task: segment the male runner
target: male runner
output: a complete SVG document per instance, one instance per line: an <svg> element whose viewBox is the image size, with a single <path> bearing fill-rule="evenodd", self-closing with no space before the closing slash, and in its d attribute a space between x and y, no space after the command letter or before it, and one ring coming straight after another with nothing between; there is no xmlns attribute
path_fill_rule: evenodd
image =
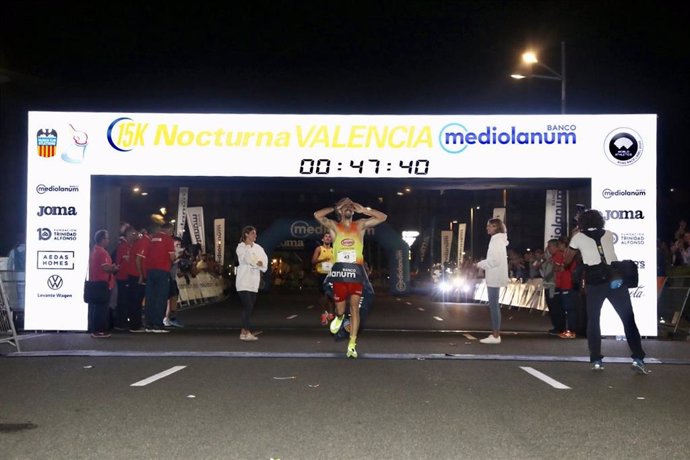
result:
<svg viewBox="0 0 690 460"><path fill-rule="evenodd" d="M346 357L357 358L356 341L360 322L359 305L366 273L364 272L363 241L365 230L384 222L387 218L386 214L354 202L349 198L343 198L333 207L324 208L314 213L314 218L325 227L333 237L333 245L335 256L335 262L328 277L333 283L333 290L337 316L333 320L330 325L331 334L337 334L341 327L345 314L347 298L349 298L351 321L350 339L347 350ZM354 213L359 213L369 217L353 221ZM335 221L326 217L330 212L335 212L339 220Z"/></svg>
<svg viewBox="0 0 690 460"><path fill-rule="evenodd" d="M328 324L330 320L334 319L334 310L332 298L326 294L324 282L330 271L333 265L334 259L333 245L332 247L333 238L330 233L324 233L322 240L322 244L315 248L311 261L317 276L317 283L320 296L319 301L319 306L324 308L321 317L321 324L324 326Z"/></svg>

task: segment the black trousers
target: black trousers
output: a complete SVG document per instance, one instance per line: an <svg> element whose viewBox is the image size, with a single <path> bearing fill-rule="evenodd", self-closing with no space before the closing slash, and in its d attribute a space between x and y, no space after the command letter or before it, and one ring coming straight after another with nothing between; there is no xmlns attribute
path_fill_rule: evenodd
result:
<svg viewBox="0 0 690 460"><path fill-rule="evenodd" d="M245 291L237 291L241 302L242 308L242 328L248 330L252 329L250 318L256 301L257 296L257 292Z"/></svg>
<svg viewBox="0 0 690 460"><path fill-rule="evenodd" d="M566 331L566 320L564 311L562 307L561 296L554 292L554 296L550 298L548 290L547 290L545 298L549 310L549 314L552 324L554 330L559 333Z"/></svg>
<svg viewBox="0 0 690 460"><path fill-rule="evenodd" d="M103 303L88 303L88 331L92 333L99 332L106 332L109 330L110 312L108 302Z"/></svg>
<svg viewBox="0 0 690 460"><path fill-rule="evenodd" d="M117 280L117 301L115 311L115 320L114 325L115 327L124 329L128 327L128 323L127 319L131 297L129 290L130 289L128 280Z"/></svg>
<svg viewBox="0 0 690 460"><path fill-rule="evenodd" d="M632 354L632 359L643 359L645 354L642 348L640 334L636 325L629 292L625 286L612 290L608 284L600 285L587 285L586 290L587 320L587 336L591 362L602 359L601 344L600 315L604 300L608 299L623 323L626 339Z"/></svg>
<svg viewBox="0 0 690 460"><path fill-rule="evenodd" d="M145 294L145 285L138 284L138 276L129 276L127 282L129 286L128 291L129 298L127 314L129 321L129 328L133 330L140 329L142 326L142 314L143 310L142 307Z"/></svg>

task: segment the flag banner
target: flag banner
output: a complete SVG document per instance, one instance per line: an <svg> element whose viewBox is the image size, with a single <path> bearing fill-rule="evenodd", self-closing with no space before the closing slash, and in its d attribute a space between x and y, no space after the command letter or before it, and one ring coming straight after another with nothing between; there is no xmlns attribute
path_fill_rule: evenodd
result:
<svg viewBox="0 0 690 460"><path fill-rule="evenodd" d="M188 204L188 187L179 187L178 207L177 220L176 224L176 228L175 235L181 238L184 233L186 216L186 212Z"/></svg>
<svg viewBox="0 0 690 460"><path fill-rule="evenodd" d="M564 217L565 211L564 207L565 201L565 193L561 190L547 190L546 193L544 243L543 247L546 247L547 242L551 239L557 239L565 235L564 225L565 221Z"/></svg>
<svg viewBox="0 0 690 460"><path fill-rule="evenodd" d="M441 233L441 263L445 263L449 261L453 232L449 230L442 230Z"/></svg>
<svg viewBox="0 0 690 460"><path fill-rule="evenodd" d="M218 264L222 267L224 263L225 247L225 218L215 218L214 221L214 228L215 250L215 259Z"/></svg>
<svg viewBox="0 0 690 460"><path fill-rule="evenodd" d="M460 223L458 226L458 242L457 257L458 265L462 264L464 260L464 251L466 234L466 230L467 224L465 223Z"/></svg>
<svg viewBox="0 0 690 460"><path fill-rule="evenodd" d="M192 244L199 244L201 248L202 253L206 253L203 207L187 207L187 220L190 231L190 235Z"/></svg>

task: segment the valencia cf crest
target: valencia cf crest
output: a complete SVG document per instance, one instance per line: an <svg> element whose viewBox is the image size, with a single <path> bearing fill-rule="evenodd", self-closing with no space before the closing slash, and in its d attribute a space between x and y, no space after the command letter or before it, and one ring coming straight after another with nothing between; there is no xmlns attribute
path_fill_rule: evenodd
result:
<svg viewBox="0 0 690 460"><path fill-rule="evenodd" d="M57 132L53 129L42 129L37 132L37 152L40 157L49 158L54 157L56 153L57 143Z"/></svg>

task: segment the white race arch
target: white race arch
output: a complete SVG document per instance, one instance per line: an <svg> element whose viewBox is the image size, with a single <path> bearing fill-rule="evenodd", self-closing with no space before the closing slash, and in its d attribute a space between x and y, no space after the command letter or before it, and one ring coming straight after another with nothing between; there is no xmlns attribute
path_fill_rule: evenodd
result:
<svg viewBox="0 0 690 460"><path fill-rule="evenodd" d="M91 175L196 176L218 176L227 171L233 176L264 177L449 178L455 173L478 178L591 178L591 206L606 213L608 229L616 233L618 257L635 260L640 268L640 287L631 291L637 322L642 336L656 336L656 114L603 115L321 115L211 114L28 112L27 255L25 328L40 330L86 330L88 309L82 300L83 283L89 260ZM622 326L609 304L602 313L602 334L622 335Z"/></svg>

